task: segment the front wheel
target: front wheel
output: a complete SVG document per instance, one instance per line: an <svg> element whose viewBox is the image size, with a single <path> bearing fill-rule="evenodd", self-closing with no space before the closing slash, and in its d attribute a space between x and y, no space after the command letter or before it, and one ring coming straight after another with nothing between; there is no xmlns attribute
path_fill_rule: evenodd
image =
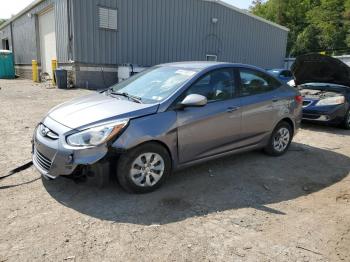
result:
<svg viewBox="0 0 350 262"><path fill-rule="evenodd" d="M280 156L286 153L288 150L292 141L293 137L292 128L289 123L285 122L281 122L281 123L277 125L272 134L268 144L264 149L266 153L272 156Z"/></svg>
<svg viewBox="0 0 350 262"><path fill-rule="evenodd" d="M146 193L151 192L159 188L171 171L171 160L168 152L164 147L156 143L148 143L131 150L121 156L118 162L117 173L117 177L120 184L126 191L133 193Z"/></svg>

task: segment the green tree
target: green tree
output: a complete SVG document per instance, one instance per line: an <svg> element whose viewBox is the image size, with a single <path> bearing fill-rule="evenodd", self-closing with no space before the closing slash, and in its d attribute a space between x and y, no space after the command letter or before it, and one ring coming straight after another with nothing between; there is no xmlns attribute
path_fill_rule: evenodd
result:
<svg viewBox="0 0 350 262"><path fill-rule="evenodd" d="M6 22L6 20L4 19L0 19L0 25Z"/></svg>
<svg viewBox="0 0 350 262"><path fill-rule="evenodd" d="M350 43L349 31L350 25L350 0L267 0L269 1L255 0L251 8L252 13L287 27L290 29L288 40L288 53L294 56L299 54L324 50L331 50L346 49Z"/></svg>
<svg viewBox="0 0 350 262"><path fill-rule="evenodd" d="M350 47L350 15L350 0L345 0L344 7L344 15L343 13L344 24L346 28L347 31L348 29L346 36L346 43L347 47Z"/></svg>
<svg viewBox="0 0 350 262"><path fill-rule="evenodd" d="M307 14L307 19L309 23L309 26L315 27L319 31L318 38L318 43L321 49L329 50L333 50L344 49L347 47L346 42L348 27L345 23L344 19L345 11L345 0L322 0L320 4L311 10Z"/></svg>
<svg viewBox="0 0 350 262"><path fill-rule="evenodd" d="M298 35L304 30L307 25L306 14L313 6L315 1L309 0L270 0L266 2L262 2L261 0L253 2L253 6L251 8L251 12L266 19L285 26L290 29L288 40L287 53L293 53L296 49L295 44L298 38Z"/></svg>

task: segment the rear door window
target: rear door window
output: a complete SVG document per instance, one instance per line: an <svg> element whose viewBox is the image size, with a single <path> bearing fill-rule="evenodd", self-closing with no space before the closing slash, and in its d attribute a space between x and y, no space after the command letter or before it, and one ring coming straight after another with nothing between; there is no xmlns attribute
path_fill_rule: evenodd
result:
<svg viewBox="0 0 350 262"><path fill-rule="evenodd" d="M243 96L248 96L260 94L264 93L269 92L281 86L281 83L273 77L265 73L256 70L245 68L241 68L239 69L240 79L240 95Z"/></svg>

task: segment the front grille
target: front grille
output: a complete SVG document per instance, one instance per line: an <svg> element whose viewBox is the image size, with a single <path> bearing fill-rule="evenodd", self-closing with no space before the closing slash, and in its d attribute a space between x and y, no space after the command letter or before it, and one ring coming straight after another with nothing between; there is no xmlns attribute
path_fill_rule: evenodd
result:
<svg viewBox="0 0 350 262"><path fill-rule="evenodd" d="M35 148L34 149L34 156L35 160L37 163L43 170L48 171L50 170L52 163L52 161L48 158L46 157L42 154Z"/></svg>
<svg viewBox="0 0 350 262"><path fill-rule="evenodd" d="M322 116L318 114L310 114L304 113L303 116L304 119L316 120L320 118Z"/></svg>

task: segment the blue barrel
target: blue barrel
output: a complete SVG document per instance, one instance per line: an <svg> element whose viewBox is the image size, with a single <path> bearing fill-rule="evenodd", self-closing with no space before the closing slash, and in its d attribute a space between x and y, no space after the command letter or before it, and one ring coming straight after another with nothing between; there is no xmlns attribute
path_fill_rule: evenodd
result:
<svg viewBox="0 0 350 262"><path fill-rule="evenodd" d="M0 79L14 79L15 77L15 76L14 57L12 52L8 50L0 50Z"/></svg>

